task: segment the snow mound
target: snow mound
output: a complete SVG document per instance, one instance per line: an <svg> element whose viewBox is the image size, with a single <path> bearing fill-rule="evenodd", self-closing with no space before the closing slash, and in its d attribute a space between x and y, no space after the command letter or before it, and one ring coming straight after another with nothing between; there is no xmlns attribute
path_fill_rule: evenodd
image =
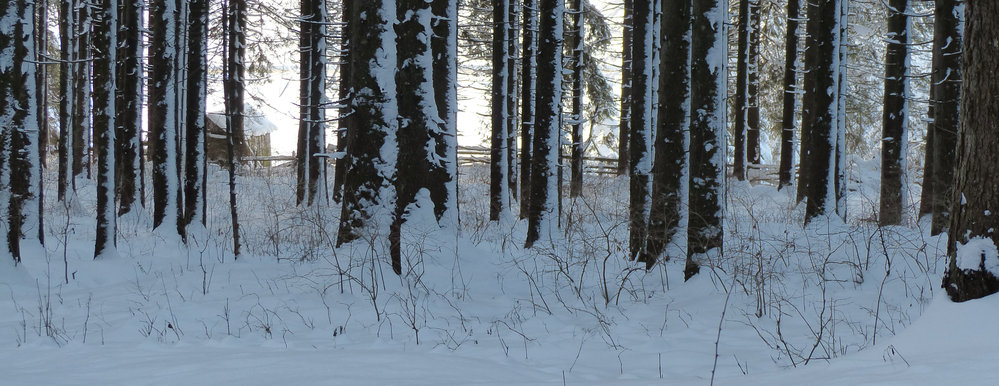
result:
<svg viewBox="0 0 999 386"><path fill-rule="evenodd" d="M999 249L991 239L986 237L973 237L965 243L958 243L956 258L957 268L964 270L978 270L983 269L998 277L999 275Z"/></svg>

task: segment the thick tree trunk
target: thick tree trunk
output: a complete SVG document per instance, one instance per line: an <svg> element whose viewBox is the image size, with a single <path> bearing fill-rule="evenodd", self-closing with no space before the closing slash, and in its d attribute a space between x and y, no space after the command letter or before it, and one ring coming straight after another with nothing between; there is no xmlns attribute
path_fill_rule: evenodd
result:
<svg viewBox="0 0 999 386"><path fill-rule="evenodd" d="M177 117L178 106L176 61L178 36L176 26L177 4L175 0L156 0L151 3L149 23L151 32L149 52L151 66L150 73L148 125L152 167L153 201L153 221L154 229L166 224L169 229L177 229L179 235L180 191L177 139L179 128Z"/></svg>
<svg viewBox="0 0 999 386"><path fill-rule="evenodd" d="M690 94L691 106L690 143L689 214L687 259L684 275L686 280L697 273L703 260L718 256L722 253L725 189L726 127L725 123L726 107L726 26L727 9L725 0L694 0L692 6L691 63Z"/></svg>
<svg viewBox="0 0 999 386"><path fill-rule="evenodd" d="M898 225L902 222L903 187L907 138L908 110L907 106L909 65L908 50L909 20L908 13L908 0L889 0L887 4L888 10L888 31L885 64L884 99L882 126L882 158L879 225Z"/></svg>
<svg viewBox="0 0 999 386"><path fill-rule="evenodd" d="M800 10L799 0L788 0L787 9L787 23L785 39L785 61L782 102L783 100L780 148L779 179L778 190L793 185L794 142L795 132L797 128L796 124L797 96L799 88L797 87L798 43L799 10Z"/></svg>
<svg viewBox="0 0 999 386"><path fill-rule="evenodd" d="M304 202L311 206L317 197L325 197L324 183L325 160L316 155L324 151L324 117L323 110L325 83L326 48L325 44L326 32L326 17L325 0L301 0L302 18L300 36L300 123L296 165L298 174L297 203L300 204Z"/></svg>
<svg viewBox="0 0 999 386"><path fill-rule="evenodd" d="M963 42L963 55L960 115L960 132L958 138L958 163L951 209L950 227L948 242L949 267L944 277L943 286L954 301L963 301L983 297L999 291L999 258L994 253L995 244L999 243L999 204L999 187L996 183L999 178L999 136L996 129L999 118L999 105L994 97L999 93L999 77L994 76L999 64L999 47L994 42L999 33L999 3L988 1L968 1L965 6L966 17L965 38ZM990 248L981 248L973 242L983 238Z"/></svg>
<svg viewBox="0 0 999 386"><path fill-rule="evenodd" d="M185 212L184 225L189 226L196 221L200 221L203 227L206 223L206 216L204 212L204 193L206 176L204 165L206 97L207 93L207 63L208 3L204 0L189 0L190 18L188 37L188 45L186 105L185 172Z"/></svg>
<svg viewBox="0 0 999 386"><path fill-rule="evenodd" d="M663 46L661 58L658 101L659 106L654 150L655 154L652 171L652 189L648 236L646 267L650 269L681 229L681 222L685 206L687 157L688 129L690 124L689 97L690 71L688 59L690 55L690 0L662 0L662 36Z"/></svg>
<svg viewBox="0 0 999 386"><path fill-rule="evenodd" d="M532 159L529 224L525 246L530 249L538 240L549 241L558 225L557 211L559 195L558 178L559 152L562 104L563 39L564 29L563 20L565 9L563 0L539 0L540 14L536 109Z"/></svg>
<svg viewBox="0 0 999 386"><path fill-rule="evenodd" d="M115 194L116 190L115 171L116 117L117 61L118 7L117 0L101 0L101 7L96 10L94 32L94 86L94 121L97 157L97 224L94 255L95 259L114 257L116 248L116 225Z"/></svg>
<svg viewBox="0 0 999 386"><path fill-rule="evenodd" d="M396 110L396 86L393 73L397 63L396 44L392 38L390 19L396 16L396 0L372 0L355 3L355 22L351 26L351 83L356 91L352 103L352 122L357 125L351 129L347 157L348 166L344 181L342 211L337 243L341 245L364 237L370 240L387 235L395 205L396 195L392 179L396 169L397 134L398 126Z"/></svg>

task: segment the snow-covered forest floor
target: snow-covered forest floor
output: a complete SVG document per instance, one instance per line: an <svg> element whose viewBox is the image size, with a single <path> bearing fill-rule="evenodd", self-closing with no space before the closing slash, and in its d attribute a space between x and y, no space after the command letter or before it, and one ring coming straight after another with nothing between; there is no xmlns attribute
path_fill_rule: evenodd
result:
<svg viewBox="0 0 999 386"><path fill-rule="evenodd" d="M803 208L793 206L793 195L770 186L730 182L724 255L684 283L682 255L647 271L624 259L627 248L626 179L590 176L582 199L564 199L563 234L533 250L522 250L526 225L511 218L499 223L488 222L488 172L485 167L462 168L460 231L408 224L403 246L404 276L391 274L381 236L333 250L339 207L305 209L294 206L294 174L283 168L250 170L238 183L245 254L237 261L232 260L225 176L216 166L210 169L208 230L194 233L186 247L168 231L150 231L150 218L131 214L119 220L118 258L93 262L94 186L81 178L78 201L68 207L47 199L46 246L29 246L22 265L0 262L0 384L331 384L354 385L413 384L623 384L763 384L994 384L999 381L999 335L992 326L999 317L999 298L994 296L961 304L951 303L939 287L945 264L945 240L911 227L879 227L873 222L878 190L877 162L857 161L851 168L848 220L824 220L802 228Z"/></svg>

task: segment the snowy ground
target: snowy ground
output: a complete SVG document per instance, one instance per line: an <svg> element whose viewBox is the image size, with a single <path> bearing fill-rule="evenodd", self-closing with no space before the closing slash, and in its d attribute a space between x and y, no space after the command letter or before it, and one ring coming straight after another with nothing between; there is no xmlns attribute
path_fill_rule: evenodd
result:
<svg viewBox="0 0 999 386"><path fill-rule="evenodd" d="M869 163L856 164L847 222L832 220L802 228L802 208L793 208L789 195L766 186L730 185L725 255L708 263L692 281L683 282L681 257L646 272L622 260L627 240L624 180L591 178L584 200L566 201L565 233L540 250L521 250L525 225L508 219L500 224L487 222L486 170L463 169L461 230L410 230L405 236L405 276L394 276L375 246L359 243L333 251L330 246L339 208L305 210L294 207L292 178L288 170L257 170L240 179L245 256L236 262L231 258L224 175L216 169L211 176L209 231L198 234L186 247L166 233L149 232L149 218L131 215L120 220L119 258L93 262L93 186L83 183L77 203L68 208L48 202L47 245L30 247L22 266L0 262L0 384L331 384L354 385L415 384L582 384L587 385L708 384L763 385L837 384L995 384L998 380L999 336L991 327L999 317L999 297L959 304L951 303L938 287L944 266L943 239L928 236L914 227L878 227L869 221L877 190L876 173L868 173Z"/></svg>

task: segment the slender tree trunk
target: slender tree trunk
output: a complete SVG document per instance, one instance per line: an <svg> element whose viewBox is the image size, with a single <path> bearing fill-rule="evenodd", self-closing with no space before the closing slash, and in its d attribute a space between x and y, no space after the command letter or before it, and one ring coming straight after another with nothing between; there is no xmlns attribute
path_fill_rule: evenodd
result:
<svg viewBox="0 0 999 386"><path fill-rule="evenodd" d="M520 203L520 218L527 218L529 212L532 159L532 140L536 117L537 68L538 64L537 54L538 50L538 24L539 18L537 0L524 0L523 44L522 77L523 81L521 91L522 111L520 175L521 180Z"/></svg>
<svg viewBox="0 0 999 386"><path fill-rule="evenodd" d="M120 49L118 51L118 88L116 105L118 109L116 119L117 129L116 162L118 193L120 203L119 214L123 215L131 211L134 205L143 205L138 193L141 186L140 173L142 162L139 152L141 144L143 73L142 45L143 13L143 0L120 0L120 11L118 36Z"/></svg>
<svg viewBox="0 0 999 386"><path fill-rule="evenodd" d="M785 62L782 100L783 104L781 130L781 146L779 170L779 179L778 190L793 185L794 141L794 136L797 128L796 124L797 96L799 90L797 86L798 42L799 11L800 9L799 0L788 0L787 7L787 23L785 39Z"/></svg>
<svg viewBox="0 0 999 386"><path fill-rule="evenodd" d="M999 66L999 47L995 44L999 31L999 3L988 1L968 1L965 6L966 23L963 47L962 78L956 178L952 201L948 242L949 267L944 276L943 285L953 301L963 301L983 297L999 291L998 262L994 251L999 239L999 198L996 182L999 178L999 136L995 125L999 120L999 103L994 99L999 91L999 77L994 73Z"/></svg>
<svg viewBox="0 0 999 386"><path fill-rule="evenodd" d="M540 12L537 87L532 159L529 224L525 246L530 249L538 240L549 240L555 232L558 222L557 212L558 200L558 174L562 100L563 36L564 31L563 20L565 8L563 0L539 0Z"/></svg>
<svg viewBox="0 0 999 386"><path fill-rule="evenodd" d="M932 187L932 208L933 218L930 232L935 235L947 230L950 223L950 205L953 194L957 155L958 131L960 116L960 106L962 87L962 45L964 30L964 2L960 0L938 0L936 4L934 28L933 73L938 78L932 85L933 94L932 98L933 114L931 128L933 143L931 148L933 164L931 176L929 180Z"/></svg>
<svg viewBox="0 0 999 386"><path fill-rule="evenodd" d="M619 131L618 168L618 174L623 175L629 172L630 168L629 158L630 154L629 147L630 143L629 136L631 131L630 127L632 119L631 114L632 82L633 77L632 66L633 62L632 53L634 18L633 13L635 0L624 0L624 10L622 40L623 38L622 57L622 78L621 101Z"/></svg>
<svg viewBox="0 0 999 386"><path fill-rule="evenodd" d="M571 155L570 197L577 197L581 195L583 183L583 146L582 133L583 69L582 59L584 46L583 40L584 36L584 16L581 0L572 0L571 24L570 29L572 48L571 70L573 74L571 88L572 95L571 108Z"/></svg>
<svg viewBox="0 0 999 386"><path fill-rule="evenodd" d="M355 3L354 14L366 16L355 18L351 26L351 83L357 91L352 101L352 122L357 125L351 130L347 158L347 170L344 181L342 211L337 244L341 245L364 237L370 240L387 235L390 225L396 197L392 179L396 171L396 161L393 155L398 147L397 138L398 124L396 110L397 103L394 71L396 64L396 46L387 16L394 18L396 10L396 0L373 0Z"/></svg>
<svg viewBox="0 0 999 386"><path fill-rule="evenodd" d="M727 8L725 0L693 0L692 7L690 106L691 111L690 142L689 214L687 259L684 275L686 280L697 273L704 260L722 255L725 190L726 127L725 123L726 107L726 28Z"/></svg>
<svg viewBox="0 0 999 386"><path fill-rule="evenodd" d="M884 101L882 125L882 158L879 225L897 225L901 223L902 217L905 160L907 139L908 111L907 105L909 64L908 49L909 22L908 13L908 0L889 0L887 4L888 10L888 32L885 62Z"/></svg>
<svg viewBox="0 0 999 386"><path fill-rule="evenodd" d="M760 147L760 117L759 94L759 56L761 23L760 18L760 0L747 0L750 7L749 21L750 27L748 42L747 86L746 141L746 151L747 169L753 165L761 164Z"/></svg>
<svg viewBox="0 0 999 386"><path fill-rule="evenodd" d="M521 7L517 0L508 0L509 10L509 21L507 33L507 114L507 154L506 158L507 164L507 196L510 201L506 203L508 209L513 207L514 202L518 197L517 183L518 179L517 167L518 159L517 134L520 123L518 117L518 69L517 62L519 54L519 15Z"/></svg>
<svg viewBox="0 0 999 386"><path fill-rule="evenodd" d="M433 81L436 104L443 131L429 133L436 144L435 150L437 161L431 163L430 176L430 185L440 188L432 189L430 193L435 206L435 215L442 226L456 227L458 223L457 182L457 114L458 110L457 93L457 29L458 23L457 0L445 0L430 3L435 18L431 23L434 33L430 40L433 59Z"/></svg>
<svg viewBox="0 0 999 386"><path fill-rule="evenodd" d="M350 73L349 46L350 38L349 33L352 20L349 16L353 14L353 1L343 1L341 13L340 50L338 57L339 61L339 106L337 126L337 143L336 152L346 154L348 134L351 124L351 117L350 102L353 92L350 82L351 77ZM342 188L346 165L345 159L341 157L335 161L334 170L334 178L332 194L334 200L340 202L342 198Z"/></svg>
<svg viewBox="0 0 999 386"><path fill-rule="evenodd" d="M90 128L90 43L91 18L89 6L83 2L77 2L75 16L75 36L74 45L75 61L73 70L75 83L74 87L73 146L73 177L82 174L85 166L89 167L84 160L89 164L89 144L87 138ZM75 191L75 180L72 185Z"/></svg>
<svg viewBox="0 0 999 386"><path fill-rule="evenodd" d="M102 0L95 16L94 39L94 85L94 121L97 157L97 223L94 259L113 257L116 253L116 229L117 219L115 207L116 188L115 173L116 114L117 64L118 7L117 0Z"/></svg>
<svg viewBox="0 0 999 386"><path fill-rule="evenodd" d="M691 0L662 0L662 32L663 50L661 55L658 103L659 104L652 173L652 189L646 267L650 269L680 231L685 204L686 186L688 130L690 126L689 94L690 74L689 62L690 54L690 18Z"/></svg>
<svg viewBox="0 0 999 386"><path fill-rule="evenodd" d="M223 37L224 56L225 64L223 68L223 88L225 103L226 129L226 143L230 214L233 240L233 249L234 259L238 259L240 255L240 230L237 207L236 172L238 152L237 132L242 132L243 116L244 68L243 63L245 52L246 5L245 0L229 0L224 3L225 7L222 15L224 28Z"/></svg>
<svg viewBox="0 0 999 386"><path fill-rule="evenodd" d="M317 196L325 197L325 192L320 190L320 181L324 181L324 162L317 155L323 151L324 115L321 110L324 99L326 58L325 53L326 19L325 0L302 0L301 5L302 15L300 42L300 67L301 71L300 92L300 122L297 161L298 180L297 199L299 204L305 202L311 206Z"/></svg>
<svg viewBox="0 0 999 386"><path fill-rule="evenodd" d="M507 145L509 114L509 68L510 62L508 48L509 48L510 0L494 0L493 5L492 70L491 106L492 112L492 127L490 169L490 220L498 221L507 210L509 203L509 193L507 184L509 171L509 167Z"/></svg>
<svg viewBox="0 0 999 386"><path fill-rule="evenodd" d="M836 188L839 184L836 166L838 162L836 156L840 125L840 99L838 83L840 79L840 36L841 0L822 0L808 3L808 14L807 33L809 41L806 47L805 60L807 71L804 81L801 163L798 188L799 199L806 199L806 223L819 215L831 215L837 211Z"/></svg>
<svg viewBox="0 0 999 386"><path fill-rule="evenodd" d="M208 3L204 0L189 0L190 20L188 36L188 46L186 103L185 178L185 211L184 226L190 226L196 221L200 221L203 227L206 223L205 218L203 196L206 178L204 166L205 124L207 85L207 61Z"/></svg>
<svg viewBox="0 0 999 386"><path fill-rule="evenodd" d="M653 86L654 14L651 1L638 1L634 3L632 42L632 66L630 115L631 119L629 141L630 160L629 179L630 194L629 217L629 237L630 259L648 263L650 259L645 253L650 209L652 154L652 108Z"/></svg>
<svg viewBox="0 0 999 386"><path fill-rule="evenodd" d="M74 131L74 103L75 67L73 63L76 59L74 47L75 33L74 23L76 7L73 1L66 0L60 3L60 17L59 21L60 33L60 98L59 103L60 133L58 145L59 161L59 175L57 185L57 196L59 201L67 200L67 193L76 187L72 182L74 177L73 169L75 147L73 143Z"/></svg>
<svg viewBox="0 0 999 386"><path fill-rule="evenodd" d="M38 128L39 166L43 168L48 168L46 160L49 142L48 107L48 65L44 63L50 62L48 48L48 0L37 1L34 7L34 31L36 52L35 59L38 64L35 78L36 82L35 88L37 91L35 96L37 109L36 115ZM43 232L39 232L39 237L42 237ZM41 195L38 202L42 202Z"/></svg>

